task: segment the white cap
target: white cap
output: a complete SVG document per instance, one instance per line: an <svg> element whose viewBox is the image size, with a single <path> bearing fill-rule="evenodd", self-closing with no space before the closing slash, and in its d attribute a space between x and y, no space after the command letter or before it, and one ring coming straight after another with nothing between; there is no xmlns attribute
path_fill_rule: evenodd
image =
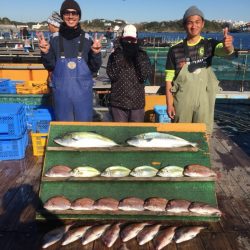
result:
<svg viewBox="0 0 250 250"><path fill-rule="evenodd" d="M120 28L117 24L114 28L114 31L118 31Z"/></svg>
<svg viewBox="0 0 250 250"><path fill-rule="evenodd" d="M131 37L136 39L137 37L137 31L135 26L130 24L131 25L126 25L123 30L123 34L122 37Z"/></svg>

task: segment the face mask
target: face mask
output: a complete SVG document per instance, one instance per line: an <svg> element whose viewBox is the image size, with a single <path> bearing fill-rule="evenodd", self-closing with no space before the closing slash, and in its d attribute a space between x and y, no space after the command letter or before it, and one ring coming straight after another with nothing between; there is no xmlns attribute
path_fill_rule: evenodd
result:
<svg viewBox="0 0 250 250"><path fill-rule="evenodd" d="M130 60L135 58L137 56L139 49L139 45L136 43L130 43L126 41L122 41L123 52L125 57L125 58L130 59Z"/></svg>

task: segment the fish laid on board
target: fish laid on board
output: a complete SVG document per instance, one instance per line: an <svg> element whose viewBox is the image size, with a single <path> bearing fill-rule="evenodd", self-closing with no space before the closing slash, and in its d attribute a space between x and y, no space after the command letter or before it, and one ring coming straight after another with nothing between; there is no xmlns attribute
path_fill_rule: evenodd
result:
<svg viewBox="0 0 250 250"><path fill-rule="evenodd" d="M199 214L206 215L216 215L221 216L222 214L222 213L219 209L212 206L208 204L199 202L192 202L190 206L189 207L189 211Z"/></svg>
<svg viewBox="0 0 250 250"><path fill-rule="evenodd" d="M116 223L113 225L105 231L101 238L103 243L104 243L104 245L110 248L110 246L111 248L117 239L118 239L120 231L120 227L121 223Z"/></svg>
<svg viewBox="0 0 250 250"><path fill-rule="evenodd" d="M175 234L174 239L176 243L179 243L190 240L194 238L199 234L201 230L205 229L205 227L199 226L185 226L187 227L183 227L177 228Z"/></svg>
<svg viewBox="0 0 250 250"><path fill-rule="evenodd" d="M141 147L146 148L144 147L161 148L174 148L187 146L191 146L196 147L196 143L192 143L188 141L183 139L166 133L154 132L148 132L150 133L146 133L140 134L131 138L126 141L127 144L137 147Z"/></svg>
<svg viewBox="0 0 250 250"><path fill-rule="evenodd" d="M100 172L96 169L92 167L88 166L80 166L75 168L74 168L71 173L72 176L75 177L94 177L100 175Z"/></svg>
<svg viewBox="0 0 250 250"><path fill-rule="evenodd" d="M45 176L50 177L70 177L71 175L71 171L72 169L70 167L62 165L58 165L51 167L45 174Z"/></svg>
<svg viewBox="0 0 250 250"><path fill-rule="evenodd" d="M125 167L121 166L113 166L106 168L101 174L101 176L108 177L117 177L117 178L121 177L125 177L129 175L131 171L131 170Z"/></svg>
<svg viewBox="0 0 250 250"><path fill-rule="evenodd" d="M82 238L85 233L91 226L81 226L76 228L75 228L68 231L63 237L62 244L60 245L67 245L81 238Z"/></svg>
<svg viewBox="0 0 250 250"><path fill-rule="evenodd" d="M94 208L98 210L102 210L117 211L118 209L119 201L115 199L108 197L106 198L101 198L95 201L94 206Z"/></svg>
<svg viewBox="0 0 250 250"><path fill-rule="evenodd" d="M116 143L112 140L106 137L93 132L71 132L64 134L54 139L54 142L62 146L68 147L79 148L99 147L110 147L117 146L117 143Z"/></svg>
<svg viewBox="0 0 250 250"><path fill-rule="evenodd" d="M100 225L94 226L87 230L83 237L82 241L82 245L86 245L91 242L96 240L97 238L98 240L107 229L110 225L111 224L103 224L105 225Z"/></svg>
<svg viewBox="0 0 250 250"><path fill-rule="evenodd" d="M152 240L157 233L158 233L161 226L161 224L156 224L154 225L150 225L145 227L138 233L137 237L137 241L139 245L143 245Z"/></svg>
<svg viewBox="0 0 250 250"><path fill-rule="evenodd" d="M184 176L195 177L216 177L217 175L213 170L205 166L204 166L197 164L192 164L185 167L183 172Z"/></svg>
<svg viewBox="0 0 250 250"><path fill-rule="evenodd" d="M42 240L42 248L46 248L54 244L62 239L64 235L69 229L73 224L69 224L69 225L62 226L52 230L45 234Z"/></svg>
<svg viewBox="0 0 250 250"><path fill-rule="evenodd" d="M168 227L160 231L154 239L154 245L156 250L160 250L162 249L169 244L170 244L174 237L175 233L176 227Z"/></svg>
<svg viewBox="0 0 250 250"><path fill-rule="evenodd" d="M139 198L133 197L127 197L129 198L125 198L120 201L119 204L118 208L121 210L126 211L143 211L144 209L144 200L143 200Z"/></svg>
<svg viewBox="0 0 250 250"><path fill-rule="evenodd" d="M44 208L48 210L65 210L70 209L71 205L71 203L66 197L62 196L56 196L54 197L53 197L47 200L45 204L44 203Z"/></svg>
<svg viewBox="0 0 250 250"><path fill-rule="evenodd" d="M122 229L120 235L122 242L126 242L133 238L137 236L140 231L147 225L149 224L147 223L133 223L135 224L130 224L126 226L126 227Z"/></svg>
<svg viewBox="0 0 250 250"><path fill-rule="evenodd" d="M168 202L168 200L164 198L156 197L152 197L147 199L146 199L144 203L144 209L151 211L157 211L161 212L160 211L164 212L166 208L166 206Z"/></svg>
<svg viewBox="0 0 250 250"><path fill-rule="evenodd" d="M169 201L168 202L166 207L166 211L174 213L178 213L189 212L189 207L191 203L190 201L184 200L171 200Z"/></svg>
<svg viewBox="0 0 250 250"><path fill-rule="evenodd" d="M183 168L176 166L168 166L161 168L157 174L158 176L165 177L183 177Z"/></svg>
<svg viewBox="0 0 250 250"><path fill-rule="evenodd" d="M89 198L79 198L75 200L74 200L71 205L71 209L76 210L94 210L94 200L93 200Z"/></svg>
<svg viewBox="0 0 250 250"><path fill-rule="evenodd" d="M158 171L156 168L149 166L140 166L135 168L131 171L130 175L134 176L135 177L152 177L156 176L156 175Z"/></svg>

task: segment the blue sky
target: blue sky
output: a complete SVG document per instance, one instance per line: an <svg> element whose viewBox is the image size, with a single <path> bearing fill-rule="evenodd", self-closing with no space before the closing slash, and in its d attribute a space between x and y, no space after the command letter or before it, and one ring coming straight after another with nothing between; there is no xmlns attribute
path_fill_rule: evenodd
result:
<svg viewBox="0 0 250 250"><path fill-rule="evenodd" d="M186 9L192 5L196 5L205 13L205 18L209 20L218 19L250 21L249 0L202 0L198 1L186 0L77 0L82 10L82 20L99 18L103 18L111 20L120 19L126 20L131 23L146 21L160 21L181 19ZM2 0L0 11L0 18L7 17L12 20L26 22L32 21L37 22L46 20L53 10L59 11L62 1L56 0Z"/></svg>

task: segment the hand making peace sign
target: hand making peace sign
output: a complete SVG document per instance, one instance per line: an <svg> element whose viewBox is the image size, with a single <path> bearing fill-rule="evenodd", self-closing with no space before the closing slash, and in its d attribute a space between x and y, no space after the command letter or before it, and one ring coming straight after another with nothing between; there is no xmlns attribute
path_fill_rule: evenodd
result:
<svg viewBox="0 0 250 250"><path fill-rule="evenodd" d="M38 39L39 45L40 50L44 53L47 54L49 50L50 46L48 42L45 40L43 32L36 32L36 35Z"/></svg>
<svg viewBox="0 0 250 250"><path fill-rule="evenodd" d="M98 40L97 35L97 34L96 32L93 40L93 43L91 47L92 51L96 54L100 52L102 47L101 43L104 36L105 35L101 35Z"/></svg>

